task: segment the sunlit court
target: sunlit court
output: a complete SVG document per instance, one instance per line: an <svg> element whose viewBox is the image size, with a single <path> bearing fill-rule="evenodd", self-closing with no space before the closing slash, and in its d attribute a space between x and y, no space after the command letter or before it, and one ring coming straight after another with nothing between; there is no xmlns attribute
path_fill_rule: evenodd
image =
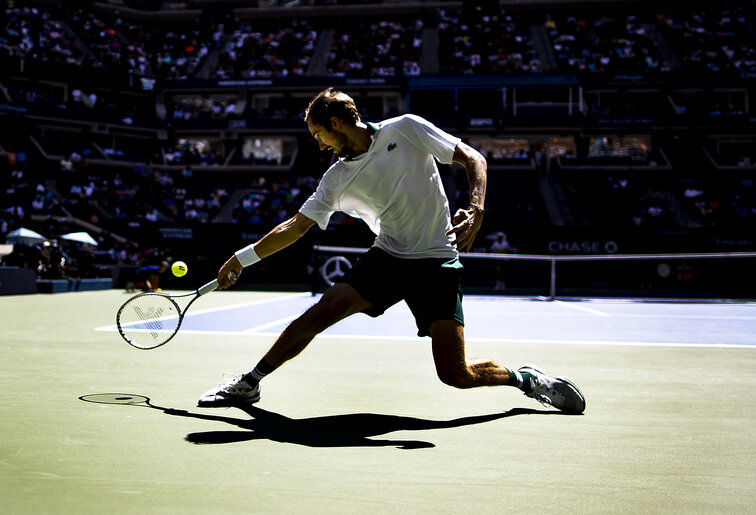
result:
<svg viewBox="0 0 756 515"><path fill-rule="evenodd" d="M756 0L704 2L529 0L11 0L0 12L0 515L218 514L367 515L596 514L747 514L756 501Z"/></svg>
<svg viewBox="0 0 756 515"><path fill-rule="evenodd" d="M488 512L538 496L541 508L565 511L744 512L754 499L752 456L752 368L754 364L756 315L751 303L661 302L626 300L562 301L476 296L466 298L468 352L517 366L527 360L564 374L580 384L588 402L585 414L571 417L506 388L454 390L436 379L427 339L417 339L411 313L399 305L377 320L359 314L327 330L303 354L264 381L262 401L247 409L196 409L196 396L224 370L237 373L269 345L287 322L318 299L307 292L215 292L197 300L176 337L161 348L145 352L128 346L118 335L112 317L127 295L117 290L0 298L4 321L2 390L4 427L2 483L8 512L217 512L248 506L250 512ZM540 477L549 478L549 495L544 497Z"/></svg>

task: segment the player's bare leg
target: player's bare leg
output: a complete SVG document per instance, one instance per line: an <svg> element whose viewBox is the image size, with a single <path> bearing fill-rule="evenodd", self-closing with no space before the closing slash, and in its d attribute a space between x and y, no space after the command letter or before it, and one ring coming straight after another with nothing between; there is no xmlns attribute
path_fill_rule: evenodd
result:
<svg viewBox="0 0 756 515"><path fill-rule="evenodd" d="M207 407L220 407L243 404L247 405L257 402L260 398L260 390L259 381L287 361L301 353L318 334L344 318L368 308L370 304L352 287L344 283L338 283L326 291L321 300L288 325L263 358L252 371L242 377L232 376L217 387L207 391L199 399L198 406Z"/></svg>
<svg viewBox="0 0 756 515"><path fill-rule="evenodd" d="M315 336L346 317L369 308L371 304L366 300L352 287L345 283L337 283L326 291L320 301L310 308L306 312L289 324L266 354L264 358L269 364L277 368L290 359L296 356L305 349Z"/></svg>
<svg viewBox="0 0 756 515"><path fill-rule="evenodd" d="M445 383L456 388L467 388L504 385L516 386L528 396L534 398L543 404L552 406L570 413L582 413L585 408L585 399L576 385L566 378L550 376L534 365L524 365L516 371L505 368L487 359L479 359L468 361L465 354L464 329L459 322L451 320L442 320L432 324L430 329L434 359L438 376Z"/></svg>
<svg viewBox="0 0 756 515"><path fill-rule="evenodd" d="M433 323L430 328L433 355L437 373L442 382L451 386L459 388L470 388L484 386L497 386L509 384L512 379L512 371L500 366L488 359L479 359L468 361L465 354L464 328L459 322L452 320L441 320Z"/></svg>

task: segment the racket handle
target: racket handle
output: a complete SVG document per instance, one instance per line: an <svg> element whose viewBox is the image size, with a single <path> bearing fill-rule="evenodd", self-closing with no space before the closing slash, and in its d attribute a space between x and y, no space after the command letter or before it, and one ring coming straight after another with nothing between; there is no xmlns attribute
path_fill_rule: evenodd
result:
<svg viewBox="0 0 756 515"><path fill-rule="evenodd" d="M218 279L213 279L215 280L209 282L201 287L197 291L197 295L201 296L205 294L216 290L219 286ZM228 275L232 280L237 278L237 274L232 270Z"/></svg>
<svg viewBox="0 0 756 515"><path fill-rule="evenodd" d="M219 285L218 281L219 280L215 279L200 287L197 291L198 295L201 296L205 294L209 293L217 289Z"/></svg>

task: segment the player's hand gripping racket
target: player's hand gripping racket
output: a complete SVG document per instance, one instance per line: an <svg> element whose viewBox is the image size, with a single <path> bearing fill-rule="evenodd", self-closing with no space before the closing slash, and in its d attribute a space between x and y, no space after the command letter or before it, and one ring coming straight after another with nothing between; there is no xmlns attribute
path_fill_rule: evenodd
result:
<svg viewBox="0 0 756 515"><path fill-rule="evenodd" d="M218 281L215 279L196 290L187 294L173 295L155 292L142 293L134 296L125 302L120 308L116 317L117 327L120 334L126 342L137 348L145 350L153 349L163 345L173 338L181 326L185 314L194 301L201 296L218 289ZM176 299L183 299L192 297L182 310ZM234 279L236 273L230 272Z"/></svg>

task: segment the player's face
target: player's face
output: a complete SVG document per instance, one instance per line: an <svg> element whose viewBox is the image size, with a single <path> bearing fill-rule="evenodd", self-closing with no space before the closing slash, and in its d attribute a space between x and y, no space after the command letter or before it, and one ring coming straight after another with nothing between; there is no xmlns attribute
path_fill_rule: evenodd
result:
<svg viewBox="0 0 756 515"><path fill-rule="evenodd" d="M308 122L308 128L311 134L318 144L321 150L332 150L338 157L345 157L351 155L353 151L345 134L335 128L329 129L310 120Z"/></svg>

